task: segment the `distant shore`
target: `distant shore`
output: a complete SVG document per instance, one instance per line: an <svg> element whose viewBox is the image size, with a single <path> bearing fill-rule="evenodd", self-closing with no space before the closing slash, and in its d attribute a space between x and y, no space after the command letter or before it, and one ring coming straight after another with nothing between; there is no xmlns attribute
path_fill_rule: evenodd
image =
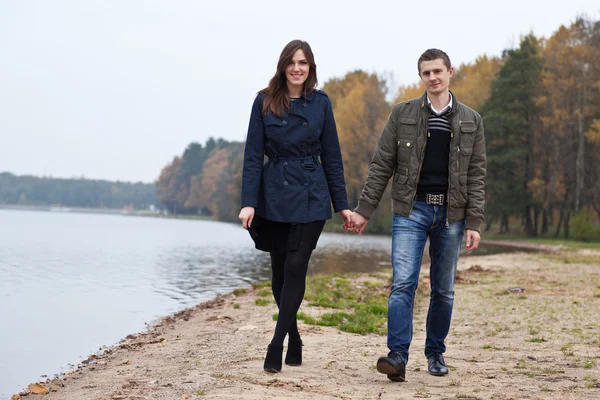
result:
<svg viewBox="0 0 600 400"><path fill-rule="evenodd" d="M50 392L42 398L47 400L185 399L338 399L488 398L583 399L600 398L600 313L600 252L595 249L564 252L502 254L461 258L459 265L453 326L447 341L446 359L451 368L450 376L441 378L429 376L422 352L427 304L428 271L423 267L421 289L415 304L415 335L405 383L392 383L373 368L378 357L387 353L386 338L380 332L363 335L340 331L337 327L311 325L301 321L299 326L304 342L304 364L299 367L284 366L280 374L269 374L262 370L263 357L274 326L273 316L277 311L267 289L260 287L237 291L164 318L145 332L129 336L105 354L91 356L76 369L59 378L42 383ZM389 288L389 271L377 273L331 277L331 285L343 279L347 287L386 295ZM301 309L304 321L338 311L305 302Z"/></svg>

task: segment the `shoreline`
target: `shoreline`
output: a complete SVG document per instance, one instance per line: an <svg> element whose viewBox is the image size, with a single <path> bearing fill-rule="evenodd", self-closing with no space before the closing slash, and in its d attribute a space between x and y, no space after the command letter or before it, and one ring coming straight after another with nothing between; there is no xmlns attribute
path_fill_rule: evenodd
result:
<svg viewBox="0 0 600 400"><path fill-rule="evenodd" d="M456 290L455 313L445 356L451 370L449 377L433 377L428 374L423 348L427 293L419 294L415 304L415 333L405 383L392 383L374 369L376 358L387 353L386 338L376 333L362 335L344 332L335 327L310 325L299 320L299 326L304 342L304 364L299 367L284 366L280 374L270 374L262 371L262 361L274 324L272 316L277 310L271 299L258 294L265 288L256 287L231 293L162 318L142 332L128 336L102 354L91 355L75 369L42 384L50 391L44 399L230 399L316 399L411 399L417 397L482 399L487 398L591 399L600 397L600 384L597 379L600 369L600 291L599 252L569 253L569 268L565 268L565 253L554 251L546 254L515 253L460 258ZM344 275L356 289L368 282L383 293L388 290L389 270L377 273ZM305 301L299 311L315 318L333 310L323 307L312 307ZM427 284L428 269L422 268L422 281ZM515 286L524 290L518 293L508 292Z"/></svg>

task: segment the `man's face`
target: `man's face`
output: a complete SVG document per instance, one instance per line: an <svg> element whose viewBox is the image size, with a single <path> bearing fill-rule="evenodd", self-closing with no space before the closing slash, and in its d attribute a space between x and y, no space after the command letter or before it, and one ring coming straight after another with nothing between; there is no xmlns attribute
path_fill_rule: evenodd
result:
<svg viewBox="0 0 600 400"><path fill-rule="evenodd" d="M420 77L429 95L436 95L442 93L448 90L450 79L453 74L453 68L447 69L442 58L429 61L422 61L420 65Z"/></svg>

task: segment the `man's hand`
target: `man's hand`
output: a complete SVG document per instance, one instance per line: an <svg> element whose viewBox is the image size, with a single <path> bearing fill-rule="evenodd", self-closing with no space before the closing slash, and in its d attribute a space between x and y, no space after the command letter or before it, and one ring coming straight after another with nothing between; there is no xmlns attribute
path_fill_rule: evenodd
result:
<svg viewBox="0 0 600 400"><path fill-rule="evenodd" d="M242 208L239 215L239 219L241 220L242 224L242 226L245 230L252 226L251 225L254 217L255 211L254 207L247 206Z"/></svg>
<svg viewBox="0 0 600 400"><path fill-rule="evenodd" d="M354 227L354 231L358 233L358 234L362 234L365 229L367 225L369 220L363 216L355 212L352 215L352 219Z"/></svg>
<svg viewBox="0 0 600 400"><path fill-rule="evenodd" d="M468 251L472 251L478 248L481 239L480 234L480 233L474 230L471 230L467 229L466 232L466 250Z"/></svg>

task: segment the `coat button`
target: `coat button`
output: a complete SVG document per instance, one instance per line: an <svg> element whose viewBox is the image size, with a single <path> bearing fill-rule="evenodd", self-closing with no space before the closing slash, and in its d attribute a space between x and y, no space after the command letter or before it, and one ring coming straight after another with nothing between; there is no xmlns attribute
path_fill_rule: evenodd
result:
<svg viewBox="0 0 600 400"><path fill-rule="evenodd" d="M287 125L287 121L283 120L285 121L282 121L282 125L284 126Z"/></svg>
<svg viewBox="0 0 600 400"><path fill-rule="evenodd" d="M288 162L284 162L283 164L284 166L288 166Z"/></svg>
<svg viewBox="0 0 600 400"><path fill-rule="evenodd" d="M409 143L408 141L406 144L407 147L410 147L411 145L410 141Z"/></svg>
<svg viewBox="0 0 600 400"><path fill-rule="evenodd" d="M304 123L301 125L306 126L308 125L307 122L302 122Z"/></svg>
<svg viewBox="0 0 600 400"><path fill-rule="evenodd" d="M307 103L305 101L303 104L303 107L307 107Z"/></svg>
<svg viewBox="0 0 600 400"><path fill-rule="evenodd" d="M288 182L286 181L284 181L284 185L287 186L288 184Z"/></svg>

